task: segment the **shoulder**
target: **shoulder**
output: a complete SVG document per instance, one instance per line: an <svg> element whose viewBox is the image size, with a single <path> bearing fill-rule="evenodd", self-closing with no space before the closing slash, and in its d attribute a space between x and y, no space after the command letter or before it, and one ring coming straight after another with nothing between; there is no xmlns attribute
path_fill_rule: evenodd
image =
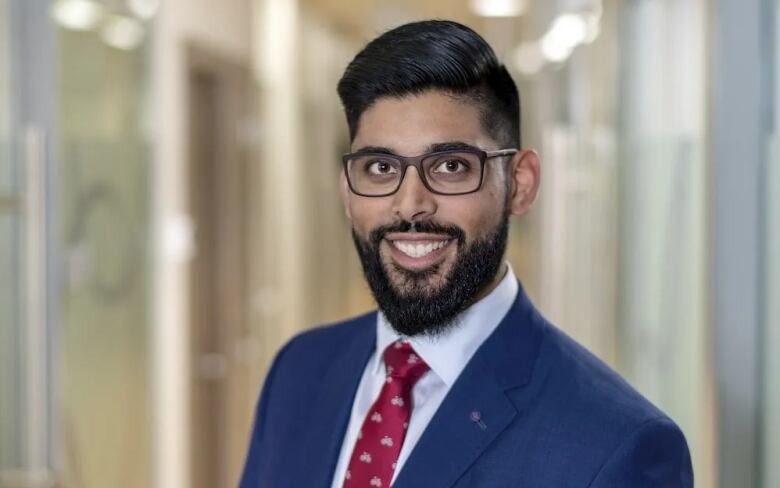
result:
<svg viewBox="0 0 780 488"><path fill-rule="evenodd" d="M371 340L375 333L375 313L370 313L346 321L318 327L299 333L287 342L278 352L265 379L259 400L244 472L240 486L281 486L278 482L290 476L283 467L289 466L289 460L284 457L284 446L301 443L301 425L309 425L317 417L318 409L309 408L313 398L319 398L324 391L332 391L333 379L347 379L350 371L358 379L357 368L340 367L345 362L349 365L359 364L366 353L370 352ZM327 376L331 381L322 380Z"/></svg>
<svg viewBox="0 0 780 488"><path fill-rule="evenodd" d="M563 398L598 417L617 425L630 428L654 418L666 418L665 414L627 382L623 377L588 350L555 326L549 325L541 345L538 367L540 374L546 377L560 387L559 391Z"/></svg>
<svg viewBox="0 0 780 488"><path fill-rule="evenodd" d="M343 321L316 326L295 335L279 350L273 362L272 370L283 370L287 371L299 369L311 370L313 368L320 368L328 364L338 355L344 351L345 345L362 336L374 334L374 327L376 319L376 312L372 311Z"/></svg>
<svg viewBox="0 0 780 488"><path fill-rule="evenodd" d="M582 442L586 442L586 449L578 449L583 457L599 473L593 486L653 486L652 481L663 481L662 486L690 486L691 473L689 450L683 433L673 420L634 388L614 370L555 326L549 323L540 347L533 383L537 385L548 421L557 425L562 444L583 447ZM617 479L626 485L612 484Z"/></svg>
<svg viewBox="0 0 780 488"><path fill-rule="evenodd" d="M360 315L336 322L318 325L307 330L301 332L292 338L290 342L296 341L300 344L308 344L314 342L318 343L322 341L331 342L338 342L352 337L362 328L369 325L371 326L375 325L377 315L376 311L372 311Z"/></svg>
<svg viewBox="0 0 780 488"><path fill-rule="evenodd" d="M693 487L693 474L689 450L684 435L676 424L667 417L658 417L646 421L638 426L618 444L601 467L589 486L593 488L600 487L634 486L639 487L661 486L687 488Z"/></svg>

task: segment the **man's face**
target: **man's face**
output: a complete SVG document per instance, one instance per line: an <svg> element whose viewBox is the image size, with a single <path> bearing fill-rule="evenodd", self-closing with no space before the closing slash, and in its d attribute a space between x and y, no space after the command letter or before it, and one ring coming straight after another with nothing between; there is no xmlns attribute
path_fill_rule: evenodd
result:
<svg viewBox="0 0 780 488"><path fill-rule="evenodd" d="M486 160L483 184L478 192L455 196L434 194L425 188L416 169L411 167L407 170L400 188L395 194L383 197L363 197L350 192L342 175L342 192L347 214L351 221L356 245L369 283L380 307L395 328L405 335L436 334L451 325L456 316L471 304L497 281L506 243L508 212L506 161L506 157ZM422 94L396 98L382 98L363 113L352 148L353 152L368 148L384 148L398 155L414 156L430 152L434 144L463 143L485 150L503 149L482 128L479 108L470 102L454 98L443 92L427 91Z"/></svg>

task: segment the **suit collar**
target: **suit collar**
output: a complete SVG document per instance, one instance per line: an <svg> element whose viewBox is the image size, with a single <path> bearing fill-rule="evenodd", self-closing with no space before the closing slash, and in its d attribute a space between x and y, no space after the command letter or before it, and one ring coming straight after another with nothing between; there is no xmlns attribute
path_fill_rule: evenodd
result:
<svg viewBox="0 0 780 488"><path fill-rule="evenodd" d="M525 387L530 381L546 325L520 286L514 305L494 332L482 345L465 368L431 421L406 462L394 484L394 488L410 488L414 487L449 488L526 407L527 395L508 395L509 390Z"/></svg>
<svg viewBox="0 0 780 488"><path fill-rule="evenodd" d="M540 344L547 327L547 322L536 309L520 284L515 302L507 315L491 337L490 336L478 353L480 359L496 379L497 383L505 390L526 385L531 379Z"/></svg>

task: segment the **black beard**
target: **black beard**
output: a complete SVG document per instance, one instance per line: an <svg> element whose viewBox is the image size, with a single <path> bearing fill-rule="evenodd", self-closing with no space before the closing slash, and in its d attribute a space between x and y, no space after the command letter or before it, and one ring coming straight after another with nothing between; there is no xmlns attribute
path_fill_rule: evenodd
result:
<svg viewBox="0 0 780 488"><path fill-rule="evenodd" d="M477 297L495 278L501 266L507 243L508 231L508 213L505 208L500 223L492 233L466 247L464 243L465 237L463 230L455 226L442 226L432 222L402 222L377 228L370 233L368 241L358 236L353 229L353 238L368 282L379 308L392 326L398 333L408 337L421 335L434 336L442 334L457 323L457 317L475 302ZM434 290L428 283L429 278L439 272L439 265L421 271L412 271L390 263L394 271L405 278L403 290L399 290L392 284L380 255L380 244L386 234L393 232L407 232L413 227L418 232L448 235L455 239L458 247L456 260L447 276L442 277L442 285Z"/></svg>

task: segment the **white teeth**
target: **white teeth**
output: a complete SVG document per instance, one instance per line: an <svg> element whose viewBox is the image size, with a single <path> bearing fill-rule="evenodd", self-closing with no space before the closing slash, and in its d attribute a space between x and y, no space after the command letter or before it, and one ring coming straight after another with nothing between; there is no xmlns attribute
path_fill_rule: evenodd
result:
<svg viewBox="0 0 780 488"><path fill-rule="evenodd" d="M393 241L393 245L403 253L411 257L418 258L427 255L435 250L443 248L450 241L437 241L432 243L424 244L420 243L416 244L408 241Z"/></svg>

